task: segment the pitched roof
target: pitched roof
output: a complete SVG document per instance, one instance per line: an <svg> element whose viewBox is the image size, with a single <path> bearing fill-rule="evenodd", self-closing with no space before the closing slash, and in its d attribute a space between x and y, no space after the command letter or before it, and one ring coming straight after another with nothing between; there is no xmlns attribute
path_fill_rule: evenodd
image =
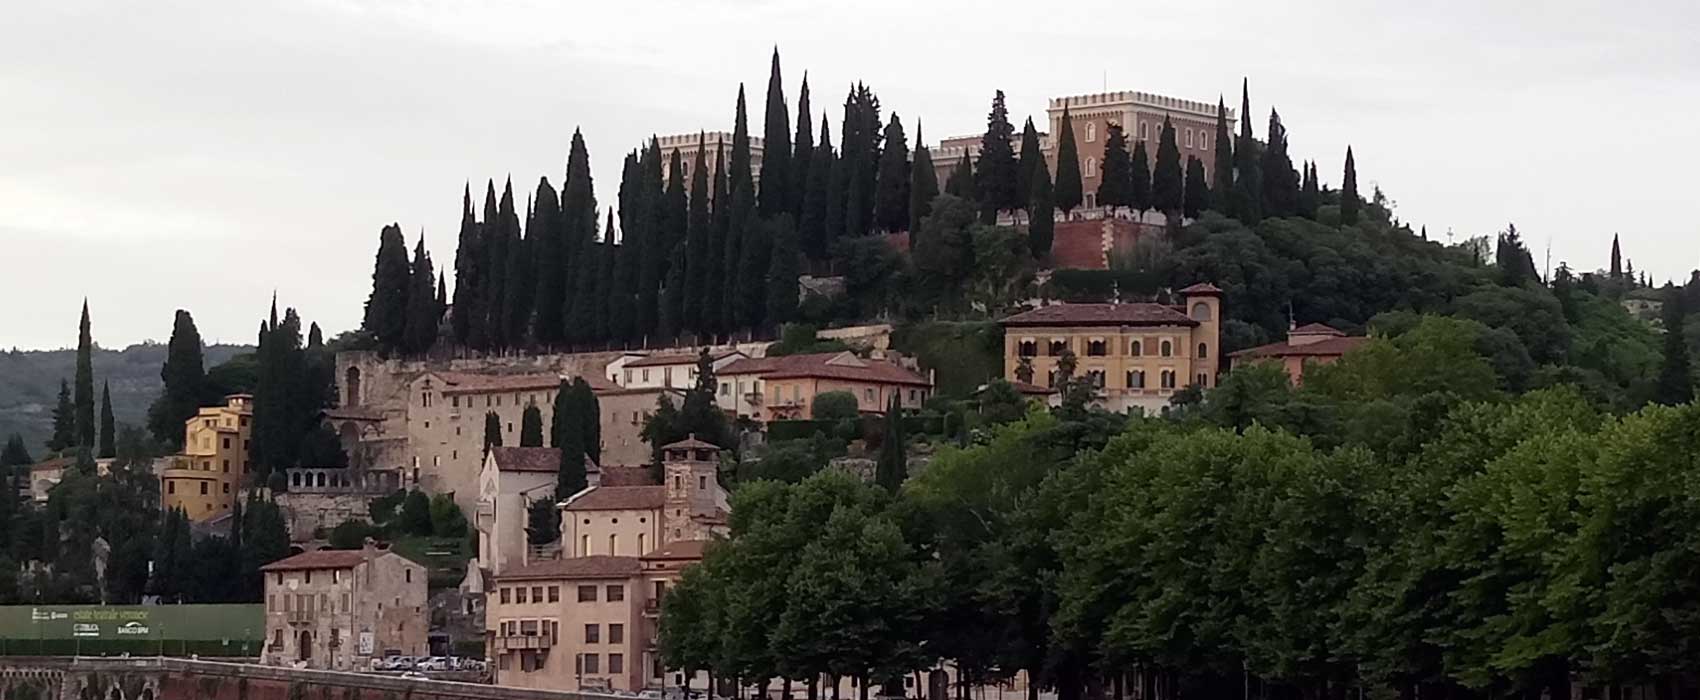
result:
<svg viewBox="0 0 1700 700"><path fill-rule="evenodd" d="M1007 327L1070 326L1197 326L1197 322L1175 308L1155 303L1062 303L1041 307L1003 318L1001 324Z"/></svg>
<svg viewBox="0 0 1700 700"><path fill-rule="evenodd" d="M623 367L671 366L684 365L690 365L694 366L698 359L698 353L692 352L690 353L672 353L652 355L627 362ZM709 354L711 361L718 361L734 354L743 354L735 350Z"/></svg>
<svg viewBox="0 0 1700 700"><path fill-rule="evenodd" d="M700 560L710 542L709 540L687 540L683 541L677 541L652 551L641 558L644 560Z"/></svg>
<svg viewBox="0 0 1700 700"><path fill-rule="evenodd" d="M627 466L606 465L598 467L600 487L652 486L656 485L650 474L648 467L640 466Z"/></svg>
<svg viewBox="0 0 1700 700"><path fill-rule="evenodd" d="M721 450L719 446L697 439L693 432L685 439L669 444L663 445L662 449L704 449Z"/></svg>
<svg viewBox="0 0 1700 700"><path fill-rule="evenodd" d="M384 419L383 414L379 411L358 407L326 408L322 413L324 418L332 420L349 420L378 422Z"/></svg>
<svg viewBox="0 0 1700 700"><path fill-rule="evenodd" d="M1293 329L1289 331L1289 335L1322 335L1342 337L1347 334L1324 324L1318 323L1311 323Z"/></svg>
<svg viewBox="0 0 1700 700"><path fill-rule="evenodd" d="M795 378L827 378L883 384L900 384L922 386L930 386L930 382L919 374L890 362L862 359L847 351L820 353L738 359L717 371L718 375L758 374L768 379Z"/></svg>
<svg viewBox="0 0 1700 700"><path fill-rule="evenodd" d="M1337 357L1367 342L1369 338L1358 336L1337 336L1294 345L1287 341L1250 348L1230 353L1230 358L1243 359L1282 357Z"/></svg>
<svg viewBox="0 0 1700 700"><path fill-rule="evenodd" d="M30 471L43 471L62 470L75 464L76 459L73 457L58 457L41 461L30 466Z"/></svg>
<svg viewBox="0 0 1700 700"><path fill-rule="evenodd" d="M435 375L443 380L447 385L442 391L446 394L457 394L549 389L558 387L563 380L562 375L555 373L498 374L454 372L436 372Z"/></svg>
<svg viewBox="0 0 1700 700"><path fill-rule="evenodd" d="M642 510L663 508L665 501L665 486L647 485L645 486L599 486L580 493L567 502L565 509L573 511L621 510Z"/></svg>
<svg viewBox="0 0 1700 700"><path fill-rule="evenodd" d="M1178 292L1184 295L1204 295L1208 294L1219 295L1224 294L1223 290L1208 282L1199 282L1182 289Z"/></svg>
<svg viewBox="0 0 1700 700"><path fill-rule="evenodd" d="M321 569L343 569L352 568L381 553L379 550L356 549L358 550L320 550L301 553L272 563L262 567L261 571L275 571Z"/></svg>
<svg viewBox="0 0 1700 700"><path fill-rule="evenodd" d="M642 568L637 557L597 555L540 561L519 567L510 568L495 576L496 581L567 579L592 579L623 578L638 574Z"/></svg>
<svg viewBox="0 0 1700 700"><path fill-rule="evenodd" d="M559 448L539 447L493 447L491 453L499 471L522 472L543 472L554 473L560 469L560 452Z"/></svg>
<svg viewBox="0 0 1700 700"><path fill-rule="evenodd" d="M1020 393L1024 395L1034 395L1045 396L1056 393L1055 389L1017 380L1010 380L1009 383Z"/></svg>

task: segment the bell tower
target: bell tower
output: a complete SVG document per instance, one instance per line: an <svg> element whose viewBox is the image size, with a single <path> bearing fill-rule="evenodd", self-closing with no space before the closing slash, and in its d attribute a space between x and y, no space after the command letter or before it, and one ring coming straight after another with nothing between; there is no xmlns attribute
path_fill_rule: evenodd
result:
<svg viewBox="0 0 1700 700"><path fill-rule="evenodd" d="M718 483L719 447L697 439L693 433L685 440L662 446L663 456L665 497L662 543L708 539L711 533L709 525L719 518L720 487Z"/></svg>

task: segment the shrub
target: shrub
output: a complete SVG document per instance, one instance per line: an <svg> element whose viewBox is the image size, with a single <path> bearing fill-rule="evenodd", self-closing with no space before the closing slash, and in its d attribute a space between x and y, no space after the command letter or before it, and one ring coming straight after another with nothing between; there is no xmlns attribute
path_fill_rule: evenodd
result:
<svg viewBox="0 0 1700 700"><path fill-rule="evenodd" d="M839 390L824 392L816 396L811 407L811 416L814 421L838 421L856 418L859 414L859 405L855 395L848 391Z"/></svg>

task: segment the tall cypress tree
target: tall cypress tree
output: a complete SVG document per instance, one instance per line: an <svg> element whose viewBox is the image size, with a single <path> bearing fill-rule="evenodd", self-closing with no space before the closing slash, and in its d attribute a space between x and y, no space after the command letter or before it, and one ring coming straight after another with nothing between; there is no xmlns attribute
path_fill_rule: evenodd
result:
<svg viewBox="0 0 1700 700"><path fill-rule="evenodd" d="M76 446L92 450L96 443L95 402L92 368L92 343L90 319L87 300L84 299L79 327L79 338L76 359L74 390L76 417Z"/></svg>
<svg viewBox="0 0 1700 700"><path fill-rule="evenodd" d="M845 235L846 227L845 219L848 197L849 163L842 153L831 151L831 141L826 119L823 114L821 146L829 151L827 157L832 165L824 178L825 186L822 219L823 224L818 246L822 253L823 258L831 255L835 248L835 242Z"/></svg>
<svg viewBox="0 0 1700 700"><path fill-rule="evenodd" d="M1033 190L1032 177L1037 164L1043 160L1043 154L1040 144L1038 133L1030 116L1025 121L1021 138L1021 145L1018 155L1018 177L1017 190L1024 198L1028 197Z"/></svg>
<svg viewBox="0 0 1700 700"><path fill-rule="evenodd" d="M473 346L475 338L484 335L474 329L482 323L477 302L478 294L481 287L481 272L480 236L470 197L470 185L468 181L463 192L463 209L455 260L456 284L453 297L453 317L452 324L455 342L463 346Z"/></svg>
<svg viewBox="0 0 1700 700"><path fill-rule="evenodd" d="M46 446L49 451L57 453L73 447L76 441L76 411L69 384L62 379L55 407L52 413L52 431Z"/></svg>
<svg viewBox="0 0 1700 700"><path fill-rule="evenodd" d="M1170 120L1165 116L1153 174L1152 196L1153 205L1157 210L1171 215L1182 212L1184 203L1184 177L1179 157L1174 128Z"/></svg>
<svg viewBox="0 0 1700 700"><path fill-rule="evenodd" d="M1321 198L1314 162L1306 161L1303 166L1302 186L1299 199L1299 215L1311 219L1315 219Z"/></svg>
<svg viewBox="0 0 1700 700"><path fill-rule="evenodd" d="M782 215L771 220L767 224L771 246L767 274L767 285L764 311L767 323L775 327L795 319L798 305L799 250L798 231L790 215Z"/></svg>
<svg viewBox="0 0 1700 700"><path fill-rule="evenodd" d="M638 333L641 337L653 334L658 328L659 298L660 288L668 253L666 232L663 227L663 212L665 208L662 178L662 157L658 141L653 136L640 159L640 178L639 213L643 223L639 240L641 247L638 276L637 313Z"/></svg>
<svg viewBox="0 0 1700 700"><path fill-rule="evenodd" d="M765 265L758 269L756 279L743 276L748 264L744 250L747 243L744 238L755 238L755 193L752 179L750 145L743 87L740 86L736 109L729 179L731 204L727 220L722 262L725 270L722 324L727 331L747 324L751 317L747 302L751 286L764 292L765 288L760 283L759 270L765 270Z"/></svg>
<svg viewBox="0 0 1700 700"><path fill-rule="evenodd" d="M816 156L807 72L806 71L801 82L792 155L790 163L790 173L792 185L788 200L794 219L798 220L802 218L809 186L809 173Z"/></svg>
<svg viewBox="0 0 1700 700"><path fill-rule="evenodd" d="M598 209L587 148L580 130L574 129L561 195L561 262L564 272L563 289L564 299L556 300L563 308L564 325L561 335L564 340L591 342L600 337L596 330L597 310L607 304L607 298L596 293L600 276L607 275L607 270L599 268L588 253L595 244L598 232Z"/></svg>
<svg viewBox="0 0 1700 700"><path fill-rule="evenodd" d="M1054 214L1055 208L1053 187L1045 162L1040 158L1035 168L1031 182L1033 188L1027 207L1029 214L1029 247L1035 259L1043 260L1050 254L1054 238Z"/></svg>
<svg viewBox="0 0 1700 700"><path fill-rule="evenodd" d="M443 319L449 306L449 298L447 290L444 270L440 267L437 271L437 276L435 306L435 314L439 322Z"/></svg>
<svg viewBox="0 0 1700 700"><path fill-rule="evenodd" d="M970 155L965 151L956 165L952 170L945 183L945 193L970 202L974 201L975 175Z"/></svg>
<svg viewBox="0 0 1700 700"><path fill-rule="evenodd" d="M910 169L908 145L898 114L893 113L884 131L885 146L880 160L876 190L874 216L874 225L877 230L891 232L907 230L909 221Z"/></svg>
<svg viewBox="0 0 1700 700"><path fill-rule="evenodd" d="M667 272L660 297L660 307L658 311L658 336L664 342L672 342L682 330L683 318L685 306L686 243L682 242L675 245L669 257Z"/></svg>
<svg viewBox="0 0 1700 700"><path fill-rule="evenodd" d="M1263 183L1261 208L1265 216L1282 217L1297 215L1300 210L1300 186L1288 152L1287 134L1276 110L1272 108L1269 121L1267 140L1262 157L1261 170Z"/></svg>
<svg viewBox="0 0 1700 700"><path fill-rule="evenodd" d="M1249 81L1242 81L1242 105L1240 115L1241 132L1234 148L1235 162L1234 195L1234 215L1247 224L1254 224L1261 219L1262 178L1259 148L1252 131L1249 101Z"/></svg>
<svg viewBox="0 0 1700 700"><path fill-rule="evenodd" d="M173 449L180 448L184 435L185 421L195 415L201 402L216 397L209 396L210 388L205 380L202 341L191 314L186 310L179 309L175 313L172 333L168 342L166 359L160 371L163 388L161 394L150 408L148 416L148 428L158 442Z"/></svg>
<svg viewBox="0 0 1700 700"><path fill-rule="evenodd" d="M802 212L798 221L798 230L801 248L810 260L826 260L830 252L827 214L836 157L831 142L826 119L823 114L821 129L821 140L814 152L807 170L808 181L804 190L802 202Z"/></svg>
<svg viewBox="0 0 1700 700"><path fill-rule="evenodd" d="M1215 196L1211 199L1215 210L1231 215L1235 212L1230 201L1234 188L1234 154L1232 136L1227 123L1225 102L1219 95L1214 148L1213 179L1212 190Z"/></svg>
<svg viewBox="0 0 1700 700"><path fill-rule="evenodd" d="M1107 130L1096 200L1099 206L1108 207L1124 207L1133 205L1132 189L1133 185L1133 170L1124 132L1119 124L1111 123Z"/></svg>
<svg viewBox="0 0 1700 700"><path fill-rule="evenodd" d="M723 137L717 135L714 170L710 174L712 181L710 237L708 241L706 258L703 264L707 282L704 286L702 323L706 331L712 334L729 330L725 324L725 308L724 304L727 283L723 276L726 266L724 259L727 233L731 208L730 181Z"/></svg>
<svg viewBox="0 0 1700 700"><path fill-rule="evenodd" d="M1152 173L1145 140L1140 140L1135 144L1131 158L1131 174L1130 205L1137 211L1142 213L1153 206L1152 191Z"/></svg>
<svg viewBox="0 0 1700 700"><path fill-rule="evenodd" d="M411 278L410 264L402 232L397 224L392 223L382 229L373 274L373 287L365 306L364 327L386 353L404 349L408 302Z"/></svg>
<svg viewBox="0 0 1700 700"><path fill-rule="evenodd" d="M1687 345L1683 331L1686 314L1685 300L1681 290L1671 285L1666 284L1662 312L1665 331L1664 356L1655 390L1655 402L1666 405L1679 405L1693 402L1694 394Z"/></svg>
<svg viewBox="0 0 1700 700"><path fill-rule="evenodd" d="M844 183L843 236L859 236L867 234L873 225L873 212L877 180L877 169L881 145L883 123L881 119L878 99L867 86L858 83L852 87L845 103L840 154ZM842 234L833 232L834 237Z"/></svg>
<svg viewBox="0 0 1700 700"><path fill-rule="evenodd" d="M664 263L664 281L673 277L674 252L678 252L677 259L683 260L685 250L688 245L689 203L681 154L676 148L670 157L668 182L662 202L661 218L667 257ZM665 334L670 337L679 332L683 309L681 298L668 309L672 317L672 333ZM683 294L685 270L678 270L680 281L673 293Z"/></svg>
<svg viewBox="0 0 1700 700"><path fill-rule="evenodd" d="M906 437L902 425L902 410L899 400L899 395L894 393L887 407L884 419L884 434L876 466L876 483L889 492L896 493L907 478L906 451Z"/></svg>
<svg viewBox="0 0 1700 700"><path fill-rule="evenodd" d="M109 383L103 382L101 404L99 444L97 456L101 458L116 457L115 436L115 421L111 401Z"/></svg>
<svg viewBox="0 0 1700 700"><path fill-rule="evenodd" d="M789 194L792 186L790 167L791 151L789 114L783 91L779 55L775 46L771 59L770 75L767 92L764 126L763 160L760 171L759 210L764 217L770 217L790 210Z"/></svg>
<svg viewBox="0 0 1700 700"><path fill-rule="evenodd" d="M1358 220L1361 204L1358 193L1355 161L1352 148L1348 146L1346 154L1339 209L1341 223L1347 225L1355 224Z"/></svg>
<svg viewBox="0 0 1700 700"><path fill-rule="evenodd" d="M711 236L712 223L706 161L706 135L699 133L699 140L692 168L686 231L683 291L683 304L680 321L683 328L700 334L708 330L703 321L704 301L709 270L706 264Z"/></svg>
<svg viewBox="0 0 1700 700"><path fill-rule="evenodd" d="M1083 203L1083 189L1080 168L1080 161L1069 111L1066 105L1060 123L1060 132L1057 153L1057 172L1054 189L1056 203L1066 214Z"/></svg>
<svg viewBox="0 0 1700 700"><path fill-rule="evenodd" d="M588 254L583 257L585 267L597 271L592 280L589 275L580 279L580 284L591 284L593 289L592 293L584 296L592 312L588 316L591 320L586 333L580 337L583 341L603 343L612 339L611 320L612 291L614 287L614 261L618 250L615 243L614 208L610 205L603 234L600 241L592 243Z"/></svg>
<svg viewBox="0 0 1700 700"><path fill-rule="evenodd" d="M1196 218L1210 208L1210 192L1202 161L1194 156L1188 156L1186 174L1183 213L1187 218Z"/></svg>
<svg viewBox="0 0 1700 700"><path fill-rule="evenodd" d="M1619 235L1614 233L1610 254L1609 278L1615 282L1623 277L1623 269Z"/></svg>
<svg viewBox="0 0 1700 700"><path fill-rule="evenodd" d="M930 213L932 201L939 195L939 185L930 149L925 145L920 124L918 119L915 153L910 175L911 183L908 228L911 232L918 230L921 221Z"/></svg>
<svg viewBox="0 0 1700 700"><path fill-rule="evenodd" d="M534 333L536 342L546 347L558 346L564 341L566 324L565 311L568 294L568 257L561 229L563 222L557 193L546 177L541 177L534 196L534 212L528 219L526 237L529 242L536 294L533 304L535 311Z"/></svg>
<svg viewBox="0 0 1700 700"><path fill-rule="evenodd" d="M534 402L526 405L522 413L520 438L519 447L543 447L543 435L542 416L539 408Z"/></svg>
<svg viewBox="0 0 1700 700"><path fill-rule="evenodd" d="M482 288L479 295L479 308L482 318L481 326L484 334L478 347L487 350L498 350L505 346L505 327L502 309L504 290L507 277L506 263L508 246L499 224L499 211L493 180L487 180L487 187L480 225L481 277Z"/></svg>
<svg viewBox="0 0 1700 700"><path fill-rule="evenodd" d="M975 174L976 193L980 203L982 221L994 221L998 212L1017 209L1024 203L1026 194L1017 190L1019 180L1016 160L1013 151L1014 127L1009 123L1004 93L997 90L987 118L987 128L982 137L981 148Z"/></svg>
<svg viewBox="0 0 1700 700"><path fill-rule="evenodd" d="M434 291L435 273L421 233L415 248L406 303L403 350L411 354L422 354L429 350L435 340L438 323Z"/></svg>
<svg viewBox="0 0 1700 700"><path fill-rule="evenodd" d="M612 268L608 301L609 341L629 341L635 337L635 301L637 290L637 253L642 247L634 233L641 227L637 201L641 175L637 154L633 152L627 155L620 191L619 213L621 228L617 246L611 250Z"/></svg>
<svg viewBox="0 0 1700 700"><path fill-rule="evenodd" d="M493 447L499 447L503 446L500 417L493 411L487 411L485 417L483 447L486 454Z"/></svg>
<svg viewBox="0 0 1700 700"><path fill-rule="evenodd" d="M770 222L751 215L744 218L745 224L739 251L738 281L736 285L735 309L738 326L753 330L762 328L766 320L765 305L768 291L766 281L770 260L771 235Z"/></svg>
<svg viewBox="0 0 1700 700"><path fill-rule="evenodd" d="M523 238L520 215L516 207L510 179L506 182L499 210L500 224L508 243L506 272L507 276L503 297L505 323L504 334L510 347L517 347L524 344L530 335L532 306L536 295L534 275L535 269L531 262L533 255L529 250L529 242Z"/></svg>

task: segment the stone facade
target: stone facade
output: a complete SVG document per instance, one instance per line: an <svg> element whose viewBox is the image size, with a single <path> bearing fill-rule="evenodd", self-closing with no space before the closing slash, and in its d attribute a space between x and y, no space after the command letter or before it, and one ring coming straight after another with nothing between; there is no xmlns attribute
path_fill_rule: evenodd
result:
<svg viewBox="0 0 1700 700"><path fill-rule="evenodd" d="M1167 116L1174 126L1183 172L1189 157L1200 158L1208 182L1214 173L1214 142L1218 105L1136 91L1116 91L1054 98L1050 100L1047 112L1052 137L1044 142L1047 164L1053 176L1057 172L1056 149L1064 110L1068 110L1079 156L1085 207L1094 209L1096 192L1101 181L1100 170L1110 124L1117 124L1123 127L1130 153L1140 141L1145 142L1150 165L1154 166L1163 121ZM1236 127L1235 114L1230 108L1225 115L1231 135Z"/></svg>
<svg viewBox="0 0 1700 700"><path fill-rule="evenodd" d="M323 550L299 554L262 567L266 592L266 645L261 662L270 665L302 665L309 668L340 670L365 670L372 659L390 654L419 655L427 654L427 569L395 553L368 547L361 550Z"/></svg>

